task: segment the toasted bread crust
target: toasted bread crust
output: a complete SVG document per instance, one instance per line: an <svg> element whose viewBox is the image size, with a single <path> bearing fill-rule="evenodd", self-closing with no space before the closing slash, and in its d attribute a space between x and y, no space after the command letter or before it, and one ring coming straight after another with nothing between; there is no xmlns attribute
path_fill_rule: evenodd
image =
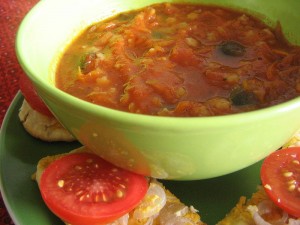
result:
<svg viewBox="0 0 300 225"><path fill-rule="evenodd" d="M44 141L52 142L57 141L63 141L70 142L76 140L54 117L49 117L42 114L31 108L27 101L24 99L18 115L20 120L22 123L26 131L32 135L34 137L40 139Z"/></svg>

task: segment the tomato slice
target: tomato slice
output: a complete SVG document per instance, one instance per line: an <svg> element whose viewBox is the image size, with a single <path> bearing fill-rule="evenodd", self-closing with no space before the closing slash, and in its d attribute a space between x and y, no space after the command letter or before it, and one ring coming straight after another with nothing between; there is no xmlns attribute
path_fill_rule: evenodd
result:
<svg viewBox="0 0 300 225"><path fill-rule="evenodd" d="M262 165L261 172L261 177L262 183L266 192L269 197L277 206L281 208L289 214L295 217L300 217L300 147L290 147L290 148L279 150L274 152L267 157L264 161Z"/></svg>
<svg viewBox="0 0 300 225"><path fill-rule="evenodd" d="M38 95L32 84L32 83L28 77L24 74L22 74L21 76L20 74L19 86L22 93L24 97L28 103L32 108L40 113L50 117L53 117L53 115L45 104Z"/></svg>
<svg viewBox="0 0 300 225"><path fill-rule="evenodd" d="M55 214L63 220L73 225L95 225L108 223L113 221L132 210L135 206L136 207L145 195L148 189L148 183L145 177L117 167L106 161L94 154L88 153L73 153L65 156L53 162L46 168L41 177L40 184L41 195L49 209Z"/></svg>

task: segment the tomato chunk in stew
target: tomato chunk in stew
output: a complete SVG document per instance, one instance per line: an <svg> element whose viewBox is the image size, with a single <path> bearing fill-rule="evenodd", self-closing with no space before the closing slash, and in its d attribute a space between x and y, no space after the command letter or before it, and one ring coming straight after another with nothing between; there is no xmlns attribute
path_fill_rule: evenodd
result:
<svg viewBox="0 0 300 225"><path fill-rule="evenodd" d="M256 18L246 13L220 7L189 4L181 4L164 3L152 5L135 11L126 12L92 25L82 32L67 48L59 60L56 71L56 87L74 96L93 103L119 110L136 113L163 116L192 117L223 115L250 111L274 105L298 97L300 92L300 48L287 42L283 35L279 23L275 29L269 27Z"/></svg>

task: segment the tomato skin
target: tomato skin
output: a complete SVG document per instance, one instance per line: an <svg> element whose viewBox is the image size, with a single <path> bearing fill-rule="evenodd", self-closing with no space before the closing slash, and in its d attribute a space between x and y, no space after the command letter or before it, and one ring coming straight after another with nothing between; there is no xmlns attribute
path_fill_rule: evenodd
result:
<svg viewBox="0 0 300 225"><path fill-rule="evenodd" d="M94 154L88 153L75 153L64 156L50 164L43 173L40 182L40 188L43 199L51 211L63 220L73 225L96 225L109 223L117 219L130 211L137 206L148 190L148 183L145 177L119 168L105 161Z"/></svg>
<svg viewBox="0 0 300 225"><path fill-rule="evenodd" d="M34 88L31 81L30 80L25 74L21 74L23 75L20 75L19 84L20 89L24 97L28 103L32 108L40 113L49 117L53 117L53 115L45 104L41 99Z"/></svg>
<svg viewBox="0 0 300 225"><path fill-rule="evenodd" d="M285 211L292 216L296 217L300 217L300 147L290 147L290 148L279 150L274 152L267 157L264 161L261 168L261 180L265 190L270 199L279 207Z"/></svg>

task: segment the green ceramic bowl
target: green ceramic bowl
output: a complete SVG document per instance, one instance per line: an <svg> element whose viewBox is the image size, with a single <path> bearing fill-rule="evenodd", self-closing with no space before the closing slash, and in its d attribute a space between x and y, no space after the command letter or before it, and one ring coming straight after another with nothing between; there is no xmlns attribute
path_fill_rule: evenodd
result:
<svg viewBox="0 0 300 225"><path fill-rule="evenodd" d="M275 106L260 110L233 115L203 118L170 118L133 114L114 110L91 104L71 96L55 88L53 81L53 67L55 60L65 46L83 27L116 13L142 7L154 3L161 2L157 0L146 0L142 1L130 0L91 0L87 1L77 0L43 0L26 16L19 29L16 45L17 53L20 64L33 82L38 92L62 124L82 143L104 158L124 168L143 174L159 178L182 180L202 179L220 176L242 169L260 160L286 142L300 127L300 98ZM279 19L287 36L293 43L300 43L299 15L300 1L296 0L291 0L287 3L281 0L253 0L249 1L231 0L194 1L193 2L213 3L245 9L258 15L265 15L268 23L273 24Z"/></svg>

